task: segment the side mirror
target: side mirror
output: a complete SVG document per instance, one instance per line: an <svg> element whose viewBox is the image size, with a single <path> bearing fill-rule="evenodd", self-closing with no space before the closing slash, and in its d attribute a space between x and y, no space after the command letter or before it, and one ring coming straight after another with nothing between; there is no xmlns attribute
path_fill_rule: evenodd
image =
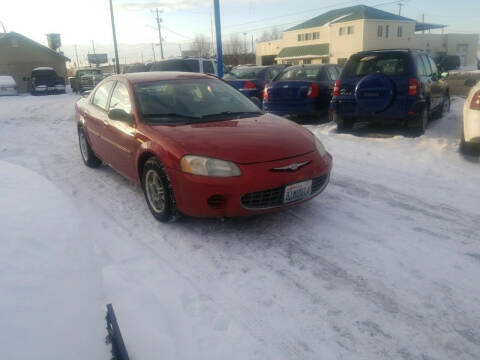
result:
<svg viewBox="0 0 480 360"><path fill-rule="evenodd" d="M472 87L476 85L477 81L477 80L473 78L469 78L464 82L464 86L468 87Z"/></svg>
<svg viewBox="0 0 480 360"><path fill-rule="evenodd" d="M441 78L445 79L449 77L449 72L447 71L443 72L442 72L440 76L441 76Z"/></svg>
<svg viewBox="0 0 480 360"><path fill-rule="evenodd" d="M113 109L109 111L108 116L111 120L119 121L124 122L131 124L133 123L133 115L126 112L125 110L121 109Z"/></svg>
<svg viewBox="0 0 480 360"><path fill-rule="evenodd" d="M250 97L250 99L254 104L260 108L262 108L262 104L259 98L257 97Z"/></svg>

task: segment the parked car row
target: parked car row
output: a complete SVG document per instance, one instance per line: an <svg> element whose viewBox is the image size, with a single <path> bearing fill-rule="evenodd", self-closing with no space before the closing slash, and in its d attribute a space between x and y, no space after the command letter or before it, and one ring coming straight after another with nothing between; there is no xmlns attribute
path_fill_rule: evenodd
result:
<svg viewBox="0 0 480 360"><path fill-rule="evenodd" d="M358 53L350 58L344 68L327 64L291 66L237 67L223 80L213 75L190 72L182 73L166 71L145 72L111 76L101 81L89 95L79 100L75 105L80 152L85 165L94 168L106 163L142 187L148 207L155 218L164 222L172 221L180 214L202 217L225 217L253 215L293 206L309 200L321 193L328 184L332 167L332 157L317 138L308 129L280 116L292 113L314 115L329 109L340 131L359 121L399 122L422 133L431 114L450 110L449 88L445 80L447 73L440 74L432 58L426 53L408 50L385 50ZM476 85L466 102L462 144L480 143L480 85ZM263 86L263 112L257 105Z"/></svg>

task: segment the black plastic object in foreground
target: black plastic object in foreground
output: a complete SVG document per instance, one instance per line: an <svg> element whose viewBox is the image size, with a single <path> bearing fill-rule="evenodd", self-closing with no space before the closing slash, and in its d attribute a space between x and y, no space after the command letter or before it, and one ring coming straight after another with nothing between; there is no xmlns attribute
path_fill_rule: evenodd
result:
<svg viewBox="0 0 480 360"><path fill-rule="evenodd" d="M112 348L111 350L112 354L112 360L129 360L129 356L125 346L117 320L113 308L112 304L107 304L107 313L106 318L108 335L106 340L108 344L111 344Z"/></svg>

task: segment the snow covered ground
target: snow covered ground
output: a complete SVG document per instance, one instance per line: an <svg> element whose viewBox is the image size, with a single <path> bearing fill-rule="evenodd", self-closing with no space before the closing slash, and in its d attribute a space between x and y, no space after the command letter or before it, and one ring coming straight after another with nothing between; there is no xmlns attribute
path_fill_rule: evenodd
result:
<svg viewBox="0 0 480 360"><path fill-rule="evenodd" d="M23 338L12 336L0 352L10 359L28 359L28 349L39 359L52 359L50 351L73 335L91 330L83 343L60 348L73 350L70 359L104 358L104 349L94 341L103 333L103 318L92 320L99 312L99 304L113 303L132 360L187 359L480 359L480 159L467 158L458 153L462 99L454 99L452 113L431 123L426 136L410 139L397 130L386 131L368 127L349 134L337 134L331 124L309 125L335 157L331 184L321 196L299 207L259 217L221 221L186 218L168 226L155 221L148 211L141 191L106 166L96 170L84 167L79 154L73 113L74 95L0 98L0 241L0 335L3 340L15 329ZM85 356L84 345L89 338L96 356ZM37 341L36 336L41 331L59 336ZM65 323L46 320L69 317L70 331L65 330ZM45 215L56 208L62 215L53 219ZM36 317L14 316L27 310ZM35 307L24 299L41 299ZM38 286L43 278L50 291ZM50 229L43 222L50 222L51 240L45 235ZM29 210L29 203L38 209L37 215Z"/></svg>

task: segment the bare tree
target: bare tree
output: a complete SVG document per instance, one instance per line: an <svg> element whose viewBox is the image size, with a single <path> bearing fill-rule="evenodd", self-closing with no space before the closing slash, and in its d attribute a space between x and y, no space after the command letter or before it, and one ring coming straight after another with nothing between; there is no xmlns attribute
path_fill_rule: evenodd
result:
<svg viewBox="0 0 480 360"><path fill-rule="evenodd" d="M202 57L208 57L211 55L212 45L208 38L204 35L203 34L199 34L197 35L196 35L190 47L191 50L198 52L199 56Z"/></svg>
<svg viewBox="0 0 480 360"><path fill-rule="evenodd" d="M224 45L225 50L223 51L227 54L232 55L238 55L243 54L244 50L244 43L241 38L238 34L232 34L229 39Z"/></svg>
<svg viewBox="0 0 480 360"><path fill-rule="evenodd" d="M267 41L269 41L281 39L282 35L280 30L276 27L274 27L269 31L267 30L263 31L262 35L258 38L258 41L262 42Z"/></svg>

